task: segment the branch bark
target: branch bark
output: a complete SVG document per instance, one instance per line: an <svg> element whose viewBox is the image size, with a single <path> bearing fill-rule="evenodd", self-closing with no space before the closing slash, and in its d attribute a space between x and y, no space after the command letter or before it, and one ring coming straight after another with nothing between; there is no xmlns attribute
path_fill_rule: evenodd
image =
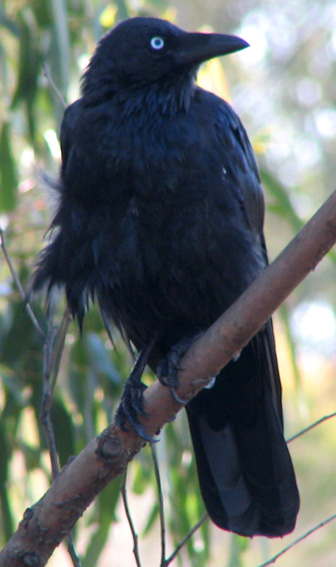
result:
<svg viewBox="0 0 336 567"><path fill-rule="evenodd" d="M278 257L257 279L248 289L191 347L181 361L182 368L178 376L180 386L177 393L186 403L202 389L218 371L228 363L234 354L242 349L290 293L316 266L336 241L336 190L309 222ZM124 433L114 422L64 467L44 496L35 504L26 510L17 530L0 554L0 567L43 567L56 547L71 530L78 519L100 491L110 482L125 471L128 463L145 443L133 430ZM172 398L168 388L156 381L145 391L145 408L149 417L141 419L149 435L154 436L182 407Z"/></svg>

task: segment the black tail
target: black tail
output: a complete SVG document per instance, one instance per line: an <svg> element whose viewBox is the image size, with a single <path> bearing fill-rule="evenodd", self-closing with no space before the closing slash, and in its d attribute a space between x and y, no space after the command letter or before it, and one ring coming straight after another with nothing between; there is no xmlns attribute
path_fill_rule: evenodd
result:
<svg viewBox="0 0 336 567"><path fill-rule="evenodd" d="M262 535L270 537L279 537L291 532L294 528L299 505L299 497L292 463L283 434L281 402L281 388L275 353L272 325L269 321L265 330L261 331L243 350L238 360L230 362L219 375L213 388L204 390L187 405L189 424L194 447L202 495L210 517L219 527L246 536Z"/></svg>

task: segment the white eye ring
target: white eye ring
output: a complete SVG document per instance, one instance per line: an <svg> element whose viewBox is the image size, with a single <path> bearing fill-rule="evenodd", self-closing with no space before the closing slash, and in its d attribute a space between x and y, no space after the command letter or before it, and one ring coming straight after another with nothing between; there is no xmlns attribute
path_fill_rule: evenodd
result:
<svg viewBox="0 0 336 567"><path fill-rule="evenodd" d="M164 47L165 43L163 38L159 36L155 36L151 38L150 42L150 46L155 50L160 50Z"/></svg>

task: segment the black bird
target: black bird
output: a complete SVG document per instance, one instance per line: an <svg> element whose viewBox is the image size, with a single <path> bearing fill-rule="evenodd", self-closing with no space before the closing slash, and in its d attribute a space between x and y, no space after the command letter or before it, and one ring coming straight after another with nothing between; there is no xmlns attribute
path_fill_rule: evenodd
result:
<svg viewBox="0 0 336 567"><path fill-rule="evenodd" d="M165 21L152 18L134 18L121 23L101 40L83 77L81 98L67 108L61 128L62 163L58 185L59 203L52 225L52 238L42 253L34 279L33 289L64 287L71 312L81 325L89 300L98 301L104 320L113 322L140 353L140 361L124 391L123 408L117 417L122 425L125 416L141 431L135 415L141 408L142 385L138 372L146 361L171 386L176 385L170 353L181 355L188 344L234 302L268 263L263 234L264 201L255 159L245 131L238 117L225 101L195 85L194 80L199 65L206 60L245 48L248 44L238 37L220 34L188 33ZM221 528L245 535L281 536L293 530L299 505L299 498L292 464L283 435L281 391L271 320L242 351L238 359L229 363L218 375L213 387L202 391L186 406L202 494L211 519Z"/></svg>

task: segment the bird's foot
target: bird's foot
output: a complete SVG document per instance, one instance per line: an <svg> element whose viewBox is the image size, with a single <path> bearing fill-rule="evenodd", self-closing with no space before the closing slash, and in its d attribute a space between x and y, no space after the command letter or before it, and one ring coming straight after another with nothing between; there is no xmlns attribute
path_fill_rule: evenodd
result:
<svg viewBox="0 0 336 567"><path fill-rule="evenodd" d="M142 349L129 377L124 386L124 389L121 397L121 401L116 413L116 420L121 429L127 432L126 422L128 422L135 431L146 441L153 442L153 438L147 435L145 428L139 421L138 416L149 417L144 408L144 392L147 387L141 380L149 356L157 339L155 335L152 340Z"/></svg>
<svg viewBox="0 0 336 567"><path fill-rule="evenodd" d="M193 336L194 337L185 337L171 348L168 354L160 363L157 369L157 375L160 382L164 385L170 388L171 395L177 403L185 405L187 403L179 397L176 392L179 385L177 378L177 373L183 369L180 366L180 360L197 337Z"/></svg>
<svg viewBox="0 0 336 567"><path fill-rule="evenodd" d="M148 418L148 416L144 409L144 405L143 394L147 387L147 386L140 381L131 379L129 378L125 384L121 398L121 401L116 413L116 420L121 429L128 432L126 425L127 421L140 437L142 437L145 441L151 442L155 440L146 434L145 427L139 422L138 415Z"/></svg>

